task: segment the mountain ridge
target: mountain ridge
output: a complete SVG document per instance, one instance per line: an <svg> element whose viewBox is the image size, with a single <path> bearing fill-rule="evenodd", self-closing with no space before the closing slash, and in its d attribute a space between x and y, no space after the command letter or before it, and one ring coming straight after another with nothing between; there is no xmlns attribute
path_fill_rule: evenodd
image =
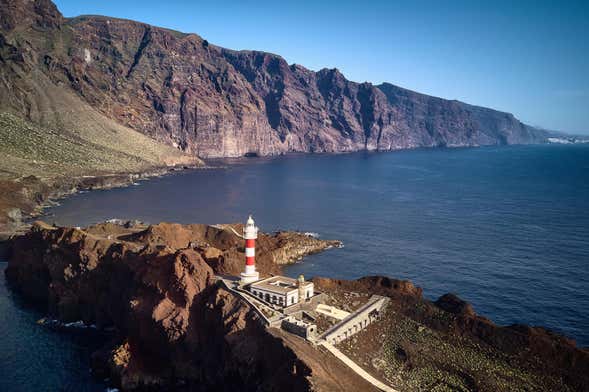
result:
<svg viewBox="0 0 589 392"><path fill-rule="evenodd" d="M257 50L232 50L211 44L197 34L179 32L125 19L88 15L64 18L51 1L43 0L10 2L11 6L4 0L0 46L3 51L16 50L17 58L3 57L3 64L23 62L32 70L48 76L54 84L66 87L110 119L184 152L206 158L281 154L291 152L346 152L363 150L384 151L420 147L495 145L544 142L547 135L545 131L521 123L512 114L419 93L387 83L378 84L350 82L336 69L325 68L315 72L297 64L289 64L279 55ZM11 111L35 122L40 122L30 110L34 105L34 97L25 97L18 102L2 98L2 109ZM4 78L9 87L18 86L18 80Z"/></svg>

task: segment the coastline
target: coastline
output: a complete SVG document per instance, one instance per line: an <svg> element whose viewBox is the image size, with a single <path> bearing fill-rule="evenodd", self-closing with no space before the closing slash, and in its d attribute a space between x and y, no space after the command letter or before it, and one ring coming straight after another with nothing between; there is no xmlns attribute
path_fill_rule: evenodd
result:
<svg viewBox="0 0 589 392"><path fill-rule="evenodd" d="M53 206L57 202L82 191L103 190L130 186L137 181L142 181L195 169L221 169L229 166L242 164L253 159L265 162L281 157L328 156L359 154L371 154L394 153L413 151L439 151L461 149L474 149L499 147L504 148L513 145L501 145L495 146L479 145L471 146L457 145L455 146L418 147L410 147L391 150L364 150L329 152L291 152L272 155L265 155L213 158L200 161L191 164L181 163L169 166L156 166L140 171L116 173L102 173L72 177L61 177L45 179L41 179L33 175L10 179L0 179L0 194L6 192L7 184L23 183L23 189L19 189L20 198L11 203L6 203L0 197L0 257L3 253L4 243L14 235L22 234L27 230L34 219L43 215L44 210ZM13 221L5 222L5 214L10 219L10 209L20 209L20 216ZM541 142L522 145L548 145L556 143ZM19 207L21 203L27 204L24 209Z"/></svg>
<svg viewBox="0 0 589 392"><path fill-rule="evenodd" d="M205 164L181 164L170 166L163 166L153 167L140 172L117 173L108 173L67 178L61 177L44 181L34 176L25 177L14 180L5 180L0 182L0 192L12 192L19 196L11 201L0 204L0 213L4 213L10 218L7 222L0 221L0 258L6 254L9 240L15 236L21 235L29 229L34 219L43 215L45 210L53 206L59 201L83 191L102 190L131 186L138 181L142 181L191 170L214 168ZM22 185L15 193L12 189L1 189L13 187L20 181ZM11 211L17 211L11 217Z"/></svg>
<svg viewBox="0 0 589 392"><path fill-rule="evenodd" d="M262 329L255 311L215 282L215 276L234 275L242 269L244 253L240 240L224 225L162 223L148 226L134 223L101 223L86 228L54 227L38 221L25 235L15 239L14 254L7 267L6 277L24 298L44 306L48 317L67 325L94 326L98 329L113 329L118 338L91 356L94 375L126 390L141 390L145 386L216 385L221 377L232 385L241 385L247 381L266 382L272 371L286 371L270 381L271 385L282 388L294 382L301 384L301 391L317 382L327 386L323 390L349 390L334 387L332 375L324 373L324 363L333 359L312 345L304 343L277 328ZM350 312L371 295L389 297L390 305L379 321L337 348L390 384L412 391L416 382L430 382L440 377L453 385L476 390L511 390L513 386L525 384L535 390L585 390L589 353L570 339L540 327L522 325L500 326L477 314L471 305L452 294L443 295L435 301L424 299L422 289L407 281L381 276L371 276L353 280L314 277L313 281L319 290L327 295L329 303ZM301 233L260 234L260 250L257 266L267 274L279 274L283 265L278 261L327 249L332 242L313 238ZM210 356L221 359L229 368L219 369L218 362L205 360ZM343 369L339 369L336 375L360 382ZM95 296L95 287L106 289L105 295ZM286 369L276 365L281 361L290 361ZM289 372L294 364L301 372ZM318 322L328 329L327 319ZM194 363L186 360L193 357L199 359ZM252 356L257 366L250 366Z"/></svg>
<svg viewBox="0 0 589 392"><path fill-rule="evenodd" d="M203 166L191 166L181 165L173 167L161 167L139 173L114 174L99 176L88 176L75 179L81 185L76 188L71 188L61 193L57 193L39 206L35 214L23 221L20 232L24 231L35 217L42 215L46 208L50 208L56 201L62 200L81 191L107 189L129 186L134 182L175 174L181 174L193 169L220 169L235 166L247 165L251 162L255 165L272 162L277 159L293 157L324 156L334 155L325 153L311 154L292 153L279 156L271 156L251 158L247 157L207 160ZM448 150L455 150L455 148L439 148L431 149L420 149L425 152L432 152ZM481 149L509 150L511 146L491 147L486 146ZM5 254L7 242L0 242L0 254ZM499 325L509 325L519 320L512 321L498 320ZM558 331L561 335L570 337L576 335ZM337 155L363 154L367 152L336 154ZM546 144L541 145L550 148L555 147L558 151L560 146L550 146ZM472 148L466 147L465 150L478 150L482 147ZM428 288L433 286L422 283L422 287ZM380 152L371 152L367 154L380 155ZM396 152L407 152L415 150L401 150ZM537 321L533 325L545 325ZM326 276L324 273L316 276ZM70 221L71 226L76 224ZM430 298L436 298L437 294ZM154 219L149 221L159 221Z"/></svg>
<svg viewBox="0 0 589 392"><path fill-rule="evenodd" d="M582 72L589 8L573 4L516 8L505 4L404 6L291 4L288 10L257 4L169 4L158 10L126 4L80 8L50 0L0 0L0 257L0 391L167 392L402 392L589 392L589 113L582 110L589 77ZM242 42L217 41L219 31ZM456 38L461 38L468 54L456 50Z"/></svg>

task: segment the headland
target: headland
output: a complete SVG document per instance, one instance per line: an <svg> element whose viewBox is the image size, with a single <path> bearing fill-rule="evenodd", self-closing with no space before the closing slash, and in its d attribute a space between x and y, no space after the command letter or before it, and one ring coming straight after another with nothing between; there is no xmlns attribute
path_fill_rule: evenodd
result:
<svg viewBox="0 0 589 392"><path fill-rule="evenodd" d="M311 253L338 246L340 242L321 240L297 232L258 233L255 244L255 266L261 280L244 283L239 279L250 251L240 233L244 233L244 225L184 225L165 223L147 226L141 223L112 221L83 228L53 227L37 221L27 233L12 240L10 262L5 274L10 284L26 298L42 305L50 317L65 322L79 321L112 332L112 340L92 356L93 373L124 390L168 389L181 390L205 390L239 388L246 390L398 390L475 390L479 391L540 390L585 391L588 385L589 353L570 340L541 328L516 325L503 328L476 314L471 305L448 293L434 302L423 299L422 290L409 282L383 277L368 277L353 281L318 277L310 281L281 277L281 267ZM298 297L289 304L291 294Z"/></svg>

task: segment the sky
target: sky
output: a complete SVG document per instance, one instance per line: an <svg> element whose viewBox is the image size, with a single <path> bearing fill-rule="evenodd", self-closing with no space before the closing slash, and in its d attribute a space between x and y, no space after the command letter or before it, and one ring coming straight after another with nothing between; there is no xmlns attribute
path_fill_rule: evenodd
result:
<svg viewBox="0 0 589 392"><path fill-rule="evenodd" d="M377 84L388 82L423 93L506 111L528 124L575 134L589 134L589 0L571 1L479 1L365 0L361 1L255 0L216 1L184 0L103 0L96 2L73 0L54 0L64 16L95 14L130 19L185 32L196 33L214 44L228 48L261 50L278 54L288 61L315 70L323 68L337 68L350 80Z"/></svg>

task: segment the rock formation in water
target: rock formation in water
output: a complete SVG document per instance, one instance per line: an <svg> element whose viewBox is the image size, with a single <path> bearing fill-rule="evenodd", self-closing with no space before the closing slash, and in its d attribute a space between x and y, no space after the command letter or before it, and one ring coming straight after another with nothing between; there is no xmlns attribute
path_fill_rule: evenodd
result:
<svg viewBox="0 0 589 392"><path fill-rule="evenodd" d="M235 274L243 270L244 243L228 227L240 230L240 225L184 225L164 223L148 226L137 223L109 222L82 229L54 227L38 222L27 234L14 239L6 276L11 286L26 298L45 306L49 315L65 322L82 320L101 329L114 330L112 340L93 356L93 370L100 378L110 378L114 384L126 390L167 388L175 390L342 391L372 390L369 385L329 353L277 328L264 328L251 307L215 282L215 274ZM346 307L362 295L382 295L390 298L390 308L381 320L344 343L342 350L349 349L353 358L371 372L394 370L392 378L410 390L423 390L427 385L474 391L548 390L585 391L589 385L589 351L576 347L573 341L540 328L523 326L501 327L476 314L470 305L449 293L432 303L423 298L421 289L408 282L382 277L367 277L354 281L314 278L315 287L331 297L341 297ZM337 241L318 240L299 233L282 232L273 234L259 234L256 265L263 274L278 272L281 264L336 245ZM425 380L421 387L415 380Z"/></svg>
<svg viewBox="0 0 589 392"><path fill-rule="evenodd" d="M416 93L390 84L375 85L348 81L337 69L323 69L316 73L296 64L290 65L278 55L254 51L234 51L218 47L194 34L186 34L137 22L99 16L64 18L50 0L0 0L0 66L1 76L0 109L12 112L38 123L54 123L68 112L82 111L88 104L104 115L95 121L113 120L162 142L203 157L233 157L248 154L269 155L290 152L338 152L364 150L392 150L404 148L446 146L469 146L542 142L545 138L545 132L523 124L510 114ZM62 95L75 95L79 103L65 107Z"/></svg>
<svg viewBox="0 0 589 392"><path fill-rule="evenodd" d="M52 227L38 221L29 233L14 240L11 260L6 271L7 281L27 298L47 306L48 312L62 321L82 320L99 328L113 328L116 332L111 343L93 357L95 373L113 378L115 384L125 389L174 387L179 390L278 390L291 391L312 390L312 385L323 386L322 390L341 390L344 382L361 389L369 387L352 372L325 354L310 355L311 349L296 342L288 343L290 338L278 330L267 332L259 321L257 313L215 282L215 273L242 271L244 257L242 241L225 226L161 224L146 227L139 225L108 223L96 225L85 229ZM337 242L317 240L299 233L284 232L271 235L260 233L258 267L263 274L276 270L277 257L298 256L333 246ZM235 258L241 260L238 271Z"/></svg>

